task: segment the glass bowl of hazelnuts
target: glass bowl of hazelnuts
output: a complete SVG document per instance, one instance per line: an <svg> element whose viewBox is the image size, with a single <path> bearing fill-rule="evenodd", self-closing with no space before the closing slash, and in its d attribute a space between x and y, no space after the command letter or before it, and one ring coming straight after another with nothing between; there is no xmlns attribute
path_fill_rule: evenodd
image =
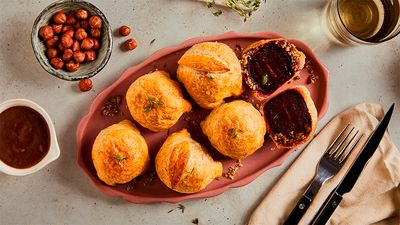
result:
<svg viewBox="0 0 400 225"><path fill-rule="evenodd" d="M40 64L46 71L54 76L65 80L74 81L89 78L95 75L102 70L109 60L112 50L112 35L111 28L108 21L102 12L96 7L90 3L78 0L62 0L51 4L42 11L36 19L33 26L31 37L32 46L36 57Z"/></svg>

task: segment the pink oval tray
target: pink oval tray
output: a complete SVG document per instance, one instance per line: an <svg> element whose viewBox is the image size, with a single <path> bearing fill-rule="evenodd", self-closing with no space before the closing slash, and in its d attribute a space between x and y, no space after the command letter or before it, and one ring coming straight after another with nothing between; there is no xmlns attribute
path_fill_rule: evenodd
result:
<svg viewBox="0 0 400 225"><path fill-rule="evenodd" d="M161 49L153 54L141 63L124 71L119 79L95 97L90 107L88 114L83 117L78 126L76 135L77 141L77 162L79 166L99 190L105 194L120 197L130 202L136 203L159 202L165 202L176 203L187 199L211 197L222 193L231 188L239 187L249 183L266 170L281 164L294 149L276 149L271 141L267 137L263 147L247 158L242 161L243 165L238 172L233 180L222 177L214 181L204 190L198 193L190 194L181 194L168 189L158 178L148 183L148 176L143 176L130 183L113 187L107 185L98 179L96 172L91 159L91 148L95 138L101 129L125 119L133 121L126 106L125 97L126 90L132 82L140 76L157 68L165 70L174 78L177 67L177 61L186 50L194 44L206 41L219 41L227 44L234 49L237 44L244 48L250 44L261 39L284 38L280 34L268 32L264 33L246 34L230 32L218 36L194 38L186 41L175 47ZM301 78L282 88L300 84L305 85L310 91L318 112L319 119L323 117L327 109L328 103L328 71L319 61L310 48L300 41L291 39L291 42L304 52L315 74L320 77L315 84L307 84L310 69L302 69ZM197 117L201 120L206 116L209 111L198 109L204 113L182 116L178 123L168 131L156 133L151 132L138 125L148 144L153 163L156 154L168 134L189 126L192 122L188 117ZM222 161L225 173L230 166L234 165L236 161L220 155L210 144L195 124L189 130L193 137L208 148L214 159ZM121 111L116 117L106 117L101 115L101 107L108 98L117 95L123 96Z"/></svg>

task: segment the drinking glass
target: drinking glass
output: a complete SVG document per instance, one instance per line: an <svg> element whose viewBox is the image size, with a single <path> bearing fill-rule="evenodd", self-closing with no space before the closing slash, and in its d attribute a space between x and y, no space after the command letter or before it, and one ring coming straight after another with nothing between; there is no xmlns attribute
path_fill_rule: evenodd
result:
<svg viewBox="0 0 400 225"><path fill-rule="evenodd" d="M341 43L347 45L376 44L384 42L397 36L400 32L400 0L330 0L325 7L325 16L327 29L334 38Z"/></svg>

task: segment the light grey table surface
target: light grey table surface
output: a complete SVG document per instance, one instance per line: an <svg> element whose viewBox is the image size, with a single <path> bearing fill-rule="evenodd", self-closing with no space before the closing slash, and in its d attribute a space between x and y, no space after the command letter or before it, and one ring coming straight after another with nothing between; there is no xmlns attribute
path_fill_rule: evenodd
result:
<svg viewBox="0 0 400 225"><path fill-rule="evenodd" d="M198 217L200 224L244 224L251 212L300 151L295 152L281 166L271 169L246 186L229 190L223 194L212 198L186 201L182 203L186 208L183 214L178 210L167 213L178 206L170 203L132 204L118 198L105 196L96 189L76 165L76 150L75 131L80 118L87 113L89 105L96 95L115 81L124 70L139 63L155 51L161 48L176 45L187 39L194 37L215 35L230 31L236 31L248 33L267 31L277 32L289 38L301 39L310 46L330 71L329 91L330 103L327 115L318 123L318 131L335 115L350 106L366 101L380 103L387 109L393 101L397 104L389 129L395 144L400 145L400 42L398 38L376 46L344 47L333 45L320 28L321 10L326 0L268 0L248 22L244 23L236 14L226 11L219 17L215 17L203 4L190 0L148 0L91 1L105 13L114 30L125 24L132 27L132 35L138 42L138 48L131 52L121 52L120 45L125 38L115 37L112 56L106 67L93 79L94 89L88 93L82 93L77 90L77 83L64 81L51 76L44 71L34 57L30 41L30 34L33 22L38 14L51 2L47 0L35 1L0 0L0 101L15 98L26 98L34 101L46 109L54 121L61 150L61 155L59 159L35 174L23 177L16 177L0 174L0 224L192 224L191 220ZM153 44L149 45L151 39L156 39Z"/></svg>

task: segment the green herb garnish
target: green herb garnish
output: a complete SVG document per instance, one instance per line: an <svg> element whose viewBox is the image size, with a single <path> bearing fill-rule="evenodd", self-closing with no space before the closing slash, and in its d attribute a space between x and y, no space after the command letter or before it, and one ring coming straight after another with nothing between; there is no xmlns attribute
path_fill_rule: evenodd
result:
<svg viewBox="0 0 400 225"><path fill-rule="evenodd" d="M214 14L212 15L216 16L220 16L222 14L222 10L218 10L212 13Z"/></svg>
<svg viewBox="0 0 400 225"><path fill-rule="evenodd" d="M209 76L207 77L211 80L214 80L216 78L213 76Z"/></svg>
<svg viewBox="0 0 400 225"><path fill-rule="evenodd" d="M126 158L119 155L115 155L114 158L119 161L123 161L122 160L126 159Z"/></svg>
<svg viewBox="0 0 400 225"><path fill-rule="evenodd" d="M230 128L228 131L228 133L232 136L234 137L232 138L236 138L238 134L237 135L237 130L234 128Z"/></svg>
<svg viewBox="0 0 400 225"><path fill-rule="evenodd" d="M198 225L199 224L199 220L200 219L196 218L192 220L192 223Z"/></svg>
<svg viewBox="0 0 400 225"><path fill-rule="evenodd" d="M178 209L180 209L182 213L184 213L185 207L184 205L180 204L178 205Z"/></svg>
<svg viewBox="0 0 400 225"><path fill-rule="evenodd" d="M268 82L268 75L264 75L262 79L262 85L266 85Z"/></svg>
<svg viewBox="0 0 400 225"><path fill-rule="evenodd" d="M252 13L258 10L262 2L266 3L266 0L225 0L222 4L228 7L239 14L240 16L244 17L244 22L246 22L248 18L252 15ZM214 8L216 4L214 0L207 2L207 7L210 8ZM222 10L217 10L219 11L214 11L213 14L214 16L218 16L222 14Z"/></svg>
<svg viewBox="0 0 400 225"><path fill-rule="evenodd" d="M153 39L150 41L150 45L152 45L155 41L157 39Z"/></svg>
<svg viewBox="0 0 400 225"><path fill-rule="evenodd" d="M155 101L155 98L153 97L151 97L146 100L146 104L147 104L144 110L144 112L150 112L153 108L158 107L163 105L164 104L160 101Z"/></svg>

